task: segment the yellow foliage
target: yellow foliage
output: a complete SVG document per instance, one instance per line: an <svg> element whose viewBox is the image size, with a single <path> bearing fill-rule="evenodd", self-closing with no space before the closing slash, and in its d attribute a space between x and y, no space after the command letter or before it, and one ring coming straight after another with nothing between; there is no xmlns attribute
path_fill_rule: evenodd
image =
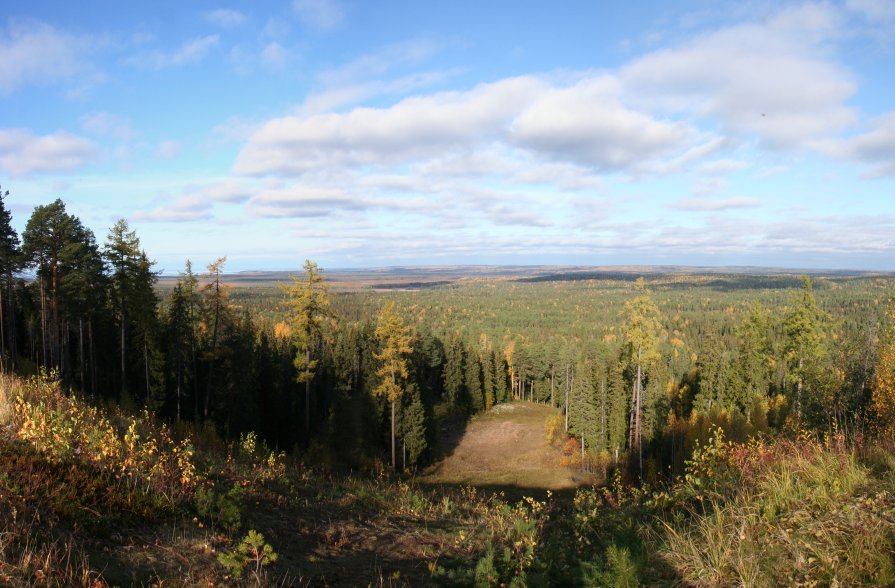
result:
<svg viewBox="0 0 895 588"><path fill-rule="evenodd" d="M883 348L881 353L872 384L873 394L872 402L874 410L880 420L880 424L887 430L895 430L895 344L890 344Z"/></svg>
<svg viewBox="0 0 895 588"><path fill-rule="evenodd" d="M289 339L292 335L293 332L291 327L284 321L282 321L275 324L274 329L274 334L276 338L281 339Z"/></svg>

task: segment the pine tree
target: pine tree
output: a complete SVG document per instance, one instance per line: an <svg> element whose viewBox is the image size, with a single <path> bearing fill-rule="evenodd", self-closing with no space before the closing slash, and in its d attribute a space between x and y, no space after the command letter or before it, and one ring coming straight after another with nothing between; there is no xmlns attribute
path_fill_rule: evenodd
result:
<svg viewBox="0 0 895 588"><path fill-rule="evenodd" d="M375 336L379 344L380 350L372 355L381 363L375 374L381 379L373 392L377 396L383 396L389 401L391 408L391 458L393 471L396 467L395 450L395 435L396 403L404 393L404 382L408 376L408 356L413 350L411 346L412 336L412 330L410 326L405 326L403 319L395 312L395 302L389 302L380 311L375 332Z"/></svg>
<svg viewBox="0 0 895 588"><path fill-rule="evenodd" d="M3 281L3 286L0 290L0 347L0 351L4 357L8 354L11 361L15 361L16 349L16 322L15 303L13 295L13 276L20 268L23 263L19 237L12 225L11 213L6 207L4 200L9 194L8 190L4 192L0 185L0 277ZM3 297L5 294L7 298L4 303Z"/></svg>
<svg viewBox="0 0 895 588"><path fill-rule="evenodd" d="M157 361L150 361L150 354L156 358L157 316L158 297L155 291L156 275L152 268L152 263L141 248L139 239L125 219L119 219L110 229L104 249L104 255L111 268L112 291L116 306L119 337L120 383L122 396L130 395L128 371L129 342L132 356L131 363L142 366L141 374L145 380L145 388L147 401L153 389L151 374Z"/></svg>
<svg viewBox="0 0 895 588"><path fill-rule="evenodd" d="M214 261L207 266L209 282L202 287L203 301L204 326L207 337L209 333L211 338L208 345L207 356L209 366L203 410L203 418L208 418L211 406L212 393L215 383L215 369L218 358L226 354L221 352L220 345L221 333L225 324L230 322L230 311L229 290L222 282L223 271L226 260L226 256Z"/></svg>
<svg viewBox="0 0 895 588"><path fill-rule="evenodd" d="M796 418L800 419L803 411L803 388L807 385L818 384L822 362L827 354L825 343L826 336L824 326L829 317L818 308L813 292L812 282L807 275L802 275L803 286L801 291L793 297L789 310L784 319L784 328L786 339L785 348L788 356L792 358L792 363L788 372L788 379L794 386L794 395L793 402ZM815 396L809 400L815 409L818 400ZM813 390L818 395L821 390Z"/></svg>
<svg viewBox="0 0 895 588"><path fill-rule="evenodd" d="M292 329L293 341L297 349L294 364L298 372L297 381L305 384L305 436L306 442L310 437L310 384L315 375L319 359L313 356L313 351L321 336L322 325L330 303L326 287L316 263L306 260L304 265L305 275L303 279L293 278L292 284L286 289L288 295L287 302L289 309L289 323Z"/></svg>

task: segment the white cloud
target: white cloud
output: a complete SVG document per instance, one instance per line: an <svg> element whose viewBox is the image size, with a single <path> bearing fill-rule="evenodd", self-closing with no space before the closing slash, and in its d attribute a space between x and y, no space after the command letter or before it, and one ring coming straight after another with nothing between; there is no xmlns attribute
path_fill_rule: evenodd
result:
<svg viewBox="0 0 895 588"><path fill-rule="evenodd" d="M723 211L735 209L750 208L754 208L760 206L760 202L757 198L743 197L734 197L730 198L719 199L703 198L694 198L682 199L671 205L671 208L690 211Z"/></svg>
<svg viewBox="0 0 895 588"><path fill-rule="evenodd" d="M233 9L217 9L209 11L204 14L205 19L210 23L223 28L235 28L242 24L246 19L245 15L240 11Z"/></svg>
<svg viewBox="0 0 895 588"><path fill-rule="evenodd" d="M263 64L272 69L278 70L282 69L286 66L288 59L288 53L284 47L277 42L273 41L266 45L261 52L261 60Z"/></svg>
<svg viewBox="0 0 895 588"><path fill-rule="evenodd" d="M10 94L27 85L39 85L56 83L64 81L72 81L81 86L99 81L102 77L88 61L87 56L92 44L88 39L75 36L58 30L50 25L35 20L12 19L5 30L0 30L0 96Z"/></svg>
<svg viewBox="0 0 895 588"><path fill-rule="evenodd" d="M895 175L895 110L875 119L870 122L871 129L865 132L846 139L837 139L826 142L821 146L822 150L830 156L857 161L872 167L872 175L881 176Z"/></svg>
<svg viewBox="0 0 895 588"><path fill-rule="evenodd" d="M405 95L414 90L440 82L449 77L454 72L436 71L416 71L388 79L388 75L395 71L418 65L428 59L441 47L441 43L429 38L416 38L387 46L380 50L365 54L347 63L319 74L319 86L310 93L299 110L305 114L329 112L348 105L358 104L372 97L392 95Z"/></svg>
<svg viewBox="0 0 895 588"><path fill-rule="evenodd" d="M138 211L132 216L133 220L151 222L186 222L212 219L212 211L215 204L242 204L247 202L256 189L252 186L231 181L221 181L198 188L189 190L167 206L162 206L149 211Z"/></svg>
<svg viewBox="0 0 895 588"><path fill-rule="evenodd" d="M781 12L764 22L739 25L700 36L678 47L658 51L636 60L620 69L620 78L625 98L648 109L718 120L726 131L760 137L768 146L781 148L810 146L811 142L839 132L855 124L858 115L846 103L856 92L857 86L850 73L829 57L825 44L840 35L840 18L837 11L826 5L806 5Z"/></svg>
<svg viewBox="0 0 895 588"><path fill-rule="evenodd" d="M618 88L613 78L599 77L584 80L569 88L551 89L518 115L511 128L511 141L553 158L580 163L602 170L614 170L624 168L679 146L691 133L684 124L658 121L645 114L629 110L620 103L617 96Z"/></svg>
<svg viewBox="0 0 895 588"><path fill-rule="evenodd" d="M284 117L269 121L254 133L238 156L234 169L237 173L252 175L277 174L298 175L311 170L335 166L384 165L416 161L444 153L453 148L466 149L482 141L490 142L507 130L514 116L543 91L544 83L532 77L519 77L482 85L465 92L448 92L406 99L386 109L358 108L347 113Z"/></svg>
<svg viewBox="0 0 895 588"><path fill-rule="evenodd" d="M308 186L295 186L285 189L264 191L250 201L247 209L250 214L262 217L285 218L304 218L329 216L340 211L360 211L366 209L366 204L356 197L352 197L337 189Z"/></svg>
<svg viewBox="0 0 895 588"><path fill-rule="evenodd" d="M209 36L198 37L184 42L179 49L173 52L153 51L145 51L137 54L127 59L126 63L137 66L159 69L182 66L201 61L219 41L219 35L207 35Z"/></svg>
<svg viewBox="0 0 895 588"><path fill-rule="evenodd" d="M335 28L340 25L344 17L343 10L338 0L293 0L293 10L306 25L323 30L330 30Z"/></svg>
<svg viewBox="0 0 895 588"><path fill-rule="evenodd" d="M162 160L173 160L180 154L181 146L180 142L173 140L162 140L156 146L154 152L154 158Z"/></svg>
<svg viewBox="0 0 895 588"><path fill-rule="evenodd" d="M66 172L73 171L84 166L96 158L98 150L95 144L90 140L62 131L36 137L30 130L20 129L1 129L0 134L0 170L14 177L27 177L35 174Z"/></svg>
<svg viewBox="0 0 895 588"><path fill-rule="evenodd" d="M81 117L81 125L84 130L94 135L104 137L109 136L124 142L130 142L139 137L139 133L133 129L129 120L117 115L106 112L97 112Z"/></svg>
<svg viewBox="0 0 895 588"><path fill-rule="evenodd" d="M888 20L895 19L895 4L890 0L846 0L846 5L848 9L859 13L869 20Z"/></svg>

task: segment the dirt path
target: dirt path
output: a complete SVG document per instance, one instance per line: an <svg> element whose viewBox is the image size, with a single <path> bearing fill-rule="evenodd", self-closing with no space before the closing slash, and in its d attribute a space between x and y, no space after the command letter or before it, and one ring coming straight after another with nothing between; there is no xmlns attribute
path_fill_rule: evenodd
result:
<svg viewBox="0 0 895 588"><path fill-rule="evenodd" d="M555 410L548 407L524 402L498 405L491 412L472 419L452 453L426 470L419 480L424 483L465 484L480 486L506 486L557 490L579 486L583 480L578 472L560 464L561 451L545 443L545 421Z"/></svg>

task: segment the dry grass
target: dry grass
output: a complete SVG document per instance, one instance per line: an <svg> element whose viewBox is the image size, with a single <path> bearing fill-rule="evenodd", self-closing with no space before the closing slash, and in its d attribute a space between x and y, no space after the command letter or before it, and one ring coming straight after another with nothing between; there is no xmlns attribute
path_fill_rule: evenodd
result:
<svg viewBox="0 0 895 588"><path fill-rule="evenodd" d="M544 433L546 420L557 411L546 406L524 402L498 405L489 412L471 420L463 436L451 454L428 469L419 480L424 483L463 484L478 486L510 486L522 488L559 490L579 486L583 481L579 473L573 469L560 465L562 455L560 450L546 443Z"/></svg>

